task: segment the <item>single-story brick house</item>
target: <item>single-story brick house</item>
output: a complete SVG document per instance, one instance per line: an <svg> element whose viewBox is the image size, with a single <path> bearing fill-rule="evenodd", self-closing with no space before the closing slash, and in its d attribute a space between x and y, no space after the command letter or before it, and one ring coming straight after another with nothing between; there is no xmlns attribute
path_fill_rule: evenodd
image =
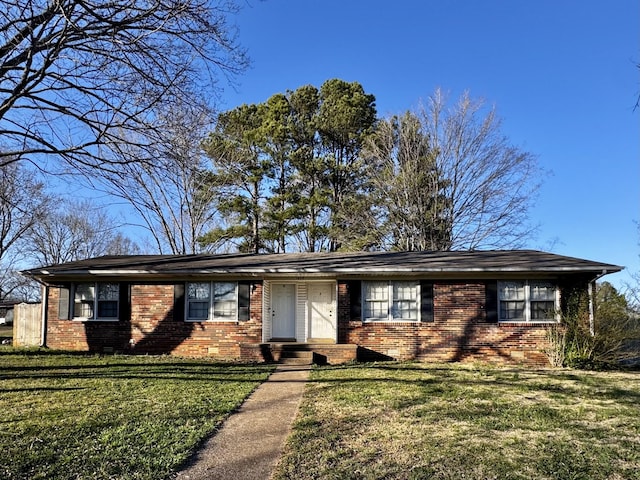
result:
<svg viewBox="0 0 640 480"><path fill-rule="evenodd" d="M603 275L620 271L623 267L536 251L377 252L335 253L107 256L24 271L45 285L45 320L43 344L51 348L86 351L170 354L261 361L277 360L293 346L312 352L317 360L337 363L355 359L416 359L428 361L478 360L538 364L545 364L546 329L577 304L585 318L594 317L589 295L596 280Z"/></svg>

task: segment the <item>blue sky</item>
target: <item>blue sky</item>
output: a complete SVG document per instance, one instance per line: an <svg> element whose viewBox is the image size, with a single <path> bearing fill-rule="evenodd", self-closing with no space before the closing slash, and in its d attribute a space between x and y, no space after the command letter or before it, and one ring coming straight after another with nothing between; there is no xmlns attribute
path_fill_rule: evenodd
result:
<svg viewBox="0 0 640 480"><path fill-rule="evenodd" d="M401 113L416 106L439 86L454 99L465 90L495 106L503 121L503 132L516 145L536 155L543 170L549 171L530 219L541 225L538 236L530 240L528 247L626 266L627 271L605 278L621 287L630 273L640 271L640 236L635 222L640 221L640 109L633 110L640 91L640 3L636 0L521 0L398 0L394 2L371 0L243 0L243 9L236 19L240 41L252 58L252 67L238 78L237 88L225 87L220 108L230 109L244 103L260 103L276 93L311 84L319 87L326 79L335 78L361 83L367 92L375 95L379 116Z"/></svg>

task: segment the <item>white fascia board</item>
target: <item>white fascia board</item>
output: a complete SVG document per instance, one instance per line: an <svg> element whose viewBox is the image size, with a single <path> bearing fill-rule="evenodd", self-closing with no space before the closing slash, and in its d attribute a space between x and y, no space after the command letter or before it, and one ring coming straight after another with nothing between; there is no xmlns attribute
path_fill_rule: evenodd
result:
<svg viewBox="0 0 640 480"><path fill-rule="evenodd" d="M309 268L243 268L221 269L190 269L170 271L125 269L101 270L71 270L52 273L44 269L38 273L43 276L80 275L105 276L143 276L150 275L154 276L205 275L258 275L281 274L295 275L312 274L316 275L347 274L364 274L368 275L375 274L441 274L514 273L566 273L597 272L603 275L618 272L618 269L605 269L597 270L587 267L554 267L528 268L510 267L488 268L408 268L388 267L378 268L365 267L361 268L331 268L327 269Z"/></svg>

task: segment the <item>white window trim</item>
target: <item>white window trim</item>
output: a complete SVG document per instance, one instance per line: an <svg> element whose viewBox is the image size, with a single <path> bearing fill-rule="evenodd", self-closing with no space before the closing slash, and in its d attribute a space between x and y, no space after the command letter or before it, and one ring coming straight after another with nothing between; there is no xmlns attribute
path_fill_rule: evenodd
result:
<svg viewBox="0 0 640 480"><path fill-rule="evenodd" d="M405 280L373 280L363 280L361 284L361 303L362 321L365 323L421 323L421 286L419 281ZM393 313L392 311L394 283L415 283L416 289L416 297L414 300L416 303L416 319L400 318L393 318ZM387 282L387 317L366 317L364 316L366 309L366 289L365 285L368 283L383 283Z"/></svg>
<svg viewBox="0 0 640 480"><path fill-rule="evenodd" d="M560 291L558 287L553 281L547 280L507 280L498 282L498 319L499 323L536 324L547 324L560 322ZM532 283L548 283L554 286L554 307L555 313L553 319L537 320L531 320L531 290L530 288ZM502 283L513 283L515 282L522 282L524 286L524 300L525 304L524 309L524 318L520 319L502 319L502 314L501 310L502 300L500 296Z"/></svg>
<svg viewBox="0 0 640 480"><path fill-rule="evenodd" d="M76 282L72 284L72 294L70 300L70 307L72 310L72 320L80 322L116 322L120 321L119 314L120 316L120 290L121 286L119 282ZM98 311L98 285L103 283L113 284L117 284L118 288L117 311L118 315L115 317L97 317ZM76 289L79 284L88 284L93 286L94 290L93 307L94 317L76 316Z"/></svg>
<svg viewBox="0 0 640 480"><path fill-rule="evenodd" d="M184 321L191 323L216 322L224 323L239 322L238 317L239 313L238 300L238 281L217 281L201 282L195 281L193 282L186 282L185 287L185 298ZM210 295L209 300L208 315L206 319L195 319L189 318L189 309L188 286L194 283L208 283ZM235 314L233 318L229 317L215 317L214 312L214 283L227 283L235 285L234 297L235 307Z"/></svg>

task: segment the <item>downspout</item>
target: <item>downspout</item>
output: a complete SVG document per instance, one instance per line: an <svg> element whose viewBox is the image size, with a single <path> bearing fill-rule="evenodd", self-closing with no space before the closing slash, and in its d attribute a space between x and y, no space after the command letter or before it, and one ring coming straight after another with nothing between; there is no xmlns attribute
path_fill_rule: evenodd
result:
<svg viewBox="0 0 640 480"><path fill-rule="evenodd" d="M589 309L589 328L590 334L593 338L595 335L595 302L596 282L602 277L609 272L605 269L588 283Z"/></svg>
<svg viewBox="0 0 640 480"><path fill-rule="evenodd" d="M47 318L48 302L48 287L43 284L42 287L42 303L41 301L42 307L42 319L41 326L42 324L41 333L41 338L40 347L46 347Z"/></svg>

